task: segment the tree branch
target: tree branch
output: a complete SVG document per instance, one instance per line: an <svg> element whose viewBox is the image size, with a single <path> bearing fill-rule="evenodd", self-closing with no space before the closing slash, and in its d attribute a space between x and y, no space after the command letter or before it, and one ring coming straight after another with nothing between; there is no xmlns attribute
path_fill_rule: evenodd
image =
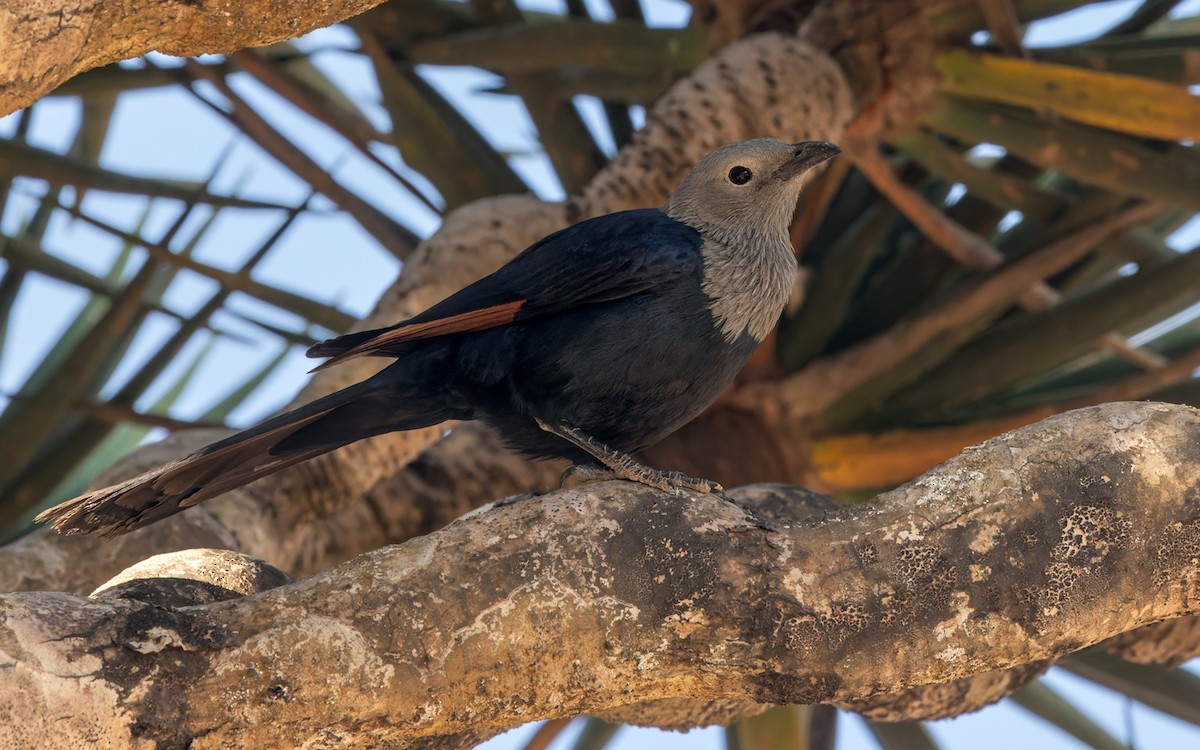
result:
<svg viewBox="0 0 1200 750"><path fill-rule="evenodd" d="M987 270L1000 266L1006 261L1005 256L981 237L958 223L926 201L921 194L903 182L879 152L876 143L867 145L855 144L847 149L859 169L924 235L956 261L969 268ZM1165 363L1159 355L1134 346L1120 334L1112 332L1101 339L1102 346L1143 369L1151 370L1163 367ZM1016 300L1026 310L1038 312L1061 303L1062 294L1040 279L1019 295ZM982 8L1007 5L1011 11L1009 0L980 0Z"/></svg>
<svg viewBox="0 0 1200 750"><path fill-rule="evenodd" d="M157 50L171 55L190 56L206 53L230 53L240 49L283 41L349 18L379 4L383 0L324 0L320 2L281 0L135 0L131 2L106 2L95 0L21 0L0 5L0 116L27 106L79 72Z"/></svg>
<svg viewBox="0 0 1200 750"><path fill-rule="evenodd" d="M294 745L335 737L349 743L410 747L437 738L447 747L465 746L456 736L663 698L781 703L852 702L1060 656L1138 627L1197 612L1200 589L1200 410L1149 403L1120 403L1071 412L984 443L867 505L834 511L816 520L776 523L709 495L675 499L630 483L604 483L489 507L425 537L367 554L333 570L250 597L175 610L115 599L89 600L51 592L0 596L0 704L11 718L0 732L54 733L64 744L103 735L119 746L148 741L191 747Z"/></svg>

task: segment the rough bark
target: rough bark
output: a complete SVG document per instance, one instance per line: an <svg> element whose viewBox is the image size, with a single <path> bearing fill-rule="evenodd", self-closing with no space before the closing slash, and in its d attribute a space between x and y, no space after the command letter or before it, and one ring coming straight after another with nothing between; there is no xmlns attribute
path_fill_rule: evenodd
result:
<svg viewBox="0 0 1200 750"><path fill-rule="evenodd" d="M94 599L126 599L145 602L167 609L223 601L260 592L288 583L291 579L283 572L259 560L243 554L221 549L191 549L157 555L135 564L103 584L89 595Z"/></svg>
<svg viewBox="0 0 1200 750"><path fill-rule="evenodd" d="M977 674L970 677L914 687L899 692L874 696L861 700L838 703L839 708L858 713L871 720L888 722L933 720L956 716L975 711L992 704L1014 693L1044 673L1052 663L1054 659L1043 659L1019 666Z"/></svg>
<svg viewBox="0 0 1200 750"><path fill-rule="evenodd" d="M1200 655L1200 617L1184 617L1150 625L1115 637L1104 643L1103 647L1108 653L1126 660L1140 663L1174 667Z"/></svg>
<svg viewBox="0 0 1200 750"><path fill-rule="evenodd" d="M209 747L278 745L465 746L464 737L543 718L594 712L650 700L679 699L765 703L848 703L1054 658L1140 627L1200 612L1200 410L1150 403L1119 403L1070 412L982 444L872 502L803 521L776 522L711 496L672 498L629 483L606 483L490 506L425 537L370 553L318 575L250 597L175 610L127 600L88 600L52 592L0 596L0 706L8 717L0 746L23 746L53 734L57 743Z"/></svg>
<svg viewBox="0 0 1200 750"><path fill-rule="evenodd" d="M0 5L0 116L25 107L74 75L97 66L133 58L154 50L180 56L231 52L286 40L349 18L379 4L383 0L323 0L315 3L293 0L133 0L129 2L105 2L101 0L4 0Z"/></svg>

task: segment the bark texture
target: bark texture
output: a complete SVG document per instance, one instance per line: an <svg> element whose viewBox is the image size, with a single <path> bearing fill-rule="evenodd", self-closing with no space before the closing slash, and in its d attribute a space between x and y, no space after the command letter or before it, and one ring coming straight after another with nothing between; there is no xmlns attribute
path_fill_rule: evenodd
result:
<svg viewBox="0 0 1200 750"><path fill-rule="evenodd" d="M191 549L177 552L160 554L137 563L103 584L90 594L92 599L131 599L169 608L211 603L249 595L285 584L291 580L285 573L254 558L224 549Z"/></svg>
<svg viewBox="0 0 1200 750"><path fill-rule="evenodd" d="M1200 655L1200 617L1185 617L1154 624L1117 636L1103 644L1104 649L1113 655L1129 661L1172 667L1176 667L1188 660Z"/></svg>
<svg viewBox="0 0 1200 750"><path fill-rule="evenodd" d="M489 506L427 536L365 555L329 571L246 598L175 609L122 599L91 600L50 592L0 596L0 713L19 718L0 727L0 746L29 746L52 734L65 746L301 746L460 747L491 731L538 719L601 711L653 700L853 704L910 689L1048 660L1137 628L1200 612L1200 410L1155 403L1119 403L1070 412L982 444L870 503L798 521L778 521L710 496L667 497L635 484L612 482Z"/></svg>
<svg viewBox="0 0 1200 750"><path fill-rule="evenodd" d="M205 53L230 53L240 49L287 40L349 18L379 4L383 0L319 0L315 3L295 0L131 0L124 2L106 2L102 0L3 0L0 4L0 116L29 105L77 73L96 67L156 51L188 57Z"/></svg>

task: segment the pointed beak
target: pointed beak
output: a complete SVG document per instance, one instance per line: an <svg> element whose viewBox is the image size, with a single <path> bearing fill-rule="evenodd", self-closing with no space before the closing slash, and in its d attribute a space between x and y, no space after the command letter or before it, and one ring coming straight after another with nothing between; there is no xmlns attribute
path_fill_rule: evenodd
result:
<svg viewBox="0 0 1200 750"><path fill-rule="evenodd" d="M776 175L780 180L786 181L824 162L842 152L841 148L831 143L818 141L812 141L793 144L793 157L779 169Z"/></svg>

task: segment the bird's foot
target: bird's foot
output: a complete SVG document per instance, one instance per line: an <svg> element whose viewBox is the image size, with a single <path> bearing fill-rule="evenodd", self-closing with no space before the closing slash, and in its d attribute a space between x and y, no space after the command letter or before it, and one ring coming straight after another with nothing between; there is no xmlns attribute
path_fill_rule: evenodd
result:
<svg viewBox="0 0 1200 750"><path fill-rule="evenodd" d="M686 490L704 494L721 494L724 488L718 483L707 479L695 478L678 471L661 471L637 462L631 457L604 444L566 424L551 425L537 418L537 423L542 429L565 439L594 457L603 466L576 465L567 469L562 476L560 486L571 478L577 478L584 482L600 481L606 479L623 479L637 482L681 497Z"/></svg>
<svg viewBox="0 0 1200 750"><path fill-rule="evenodd" d="M577 464L569 467L561 474L559 485L560 489L564 488L569 480L575 479L581 484L611 480L620 478L612 470L599 466Z"/></svg>
<svg viewBox="0 0 1200 750"><path fill-rule="evenodd" d="M700 478L695 478L677 471L660 471L636 462L630 461L619 470L589 465L573 465L563 472L560 482L560 488L565 486L568 480L576 478L581 484L618 479L633 481L679 496L684 496L684 489L704 494L717 494L722 496L723 487L717 482Z"/></svg>
<svg viewBox="0 0 1200 750"><path fill-rule="evenodd" d="M705 494L722 494L724 487L715 481L693 477L678 471L662 471L640 464L634 463L629 472L621 477L679 496L683 496L685 490Z"/></svg>

